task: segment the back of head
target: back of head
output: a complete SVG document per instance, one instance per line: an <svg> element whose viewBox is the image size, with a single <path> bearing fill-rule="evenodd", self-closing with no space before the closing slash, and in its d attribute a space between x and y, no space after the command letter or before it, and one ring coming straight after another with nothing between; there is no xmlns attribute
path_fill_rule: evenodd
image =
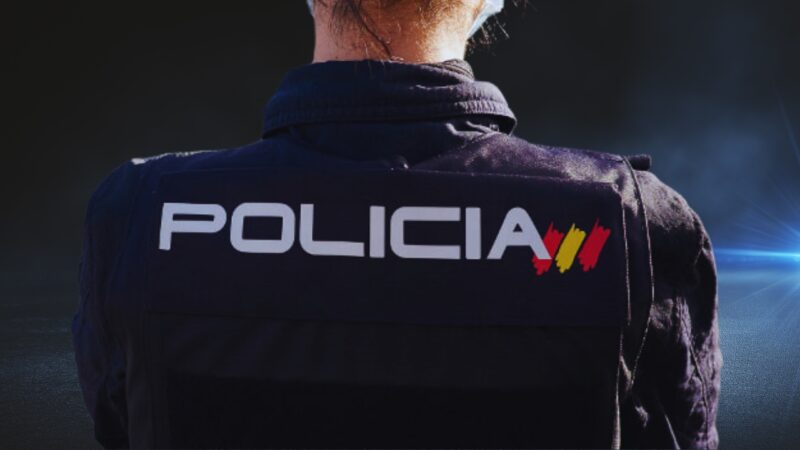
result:
<svg viewBox="0 0 800 450"><path fill-rule="evenodd" d="M443 0L318 0L308 2L315 19L316 40L314 62L335 60L386 59L414 62L432 62L463 58L469 38L483 23L487 17L502 9L502 1L466 0L453 1Z"/></svg>

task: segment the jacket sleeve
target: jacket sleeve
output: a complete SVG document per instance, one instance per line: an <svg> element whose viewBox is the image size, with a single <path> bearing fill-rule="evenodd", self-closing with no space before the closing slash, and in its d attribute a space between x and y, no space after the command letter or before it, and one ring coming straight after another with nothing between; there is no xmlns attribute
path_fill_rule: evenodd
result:
<svg viewBox="0 0 800 450"><path fill-rule="evenodd" d="M674 419L676 435L682 448L716 448L719 440L716 425L716 419L719 396L722 359L719 343L717 283L716 269L710 239L695 215L695 220L700 233L700 249L691 266L689 276L685 283L676 286L672 315L672 331L668 339L674 344L672 355L675 370L671 372L672 381L662 386L665 408Z"/></svg>
<svg viewBox="0 0 800 450"><path fill-rule="evenodd" d="M681 196L659 181L650 173L640 175L649 217L655 286L655 297L651 314L650 327L643 356L640 389L650 391L643 394L652 421L657 415L670 431L674 445L681 448L717 448L718 442L716 419L719 396L722 359L719 343L717 276L711 241L700 219Z"/></svg>
<svg viewBox="0 0 800 450"><path fill-rule="evenodd" d="M99 443L107 448L124 448L128 447L125 383L126 374L124 350L119 339L109 325L105 307L110 300L108 288L117 255L123 240L126 223L127 196L130 167L123 166L106 179L90 199L84 226L84 238L79 272L80 302L72 323L72 334L79 379L87 409L94 423L95 436Z"/></svg>

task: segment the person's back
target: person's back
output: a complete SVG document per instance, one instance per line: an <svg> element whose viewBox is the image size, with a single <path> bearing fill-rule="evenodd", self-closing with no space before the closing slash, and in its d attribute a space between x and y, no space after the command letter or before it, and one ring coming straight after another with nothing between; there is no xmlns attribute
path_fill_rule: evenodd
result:
<svg viewBox="0 0 800 450"><path fill-rule="evenodd" d="M267 108L263 140L237 149L134 160L114 172L95 193L89 208L82 280L83 300L74 323L76 353L84 392L100 442L107 446L162 447L609 447L716 446L715 416L719 378L714 267L707 235L685 202L646 171L647 158L626 159L608 154L535 145L510 136L516 121L499 91L491 84L474 81L469 65L459 60L418 64L375 60L370 52L393 51L381 40L358 59L331 39L332 5L317 5L317 63L291 71ZM432 1L420 22L440 21L464 43L480 0L451 8ZM408 45L405 59L417 62L444 60L464 51L431 33L430 40L448 45Z"/></svg>

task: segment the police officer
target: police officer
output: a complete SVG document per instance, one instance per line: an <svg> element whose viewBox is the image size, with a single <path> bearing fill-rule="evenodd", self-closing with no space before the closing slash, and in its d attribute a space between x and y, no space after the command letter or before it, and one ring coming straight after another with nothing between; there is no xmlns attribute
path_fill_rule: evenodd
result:
<svg viewBox="0 0 800 450"><path fill-rule="evenodd" d="M107 447L629 447L712 448L717 446L716 417L721 359L718 342L715 268L709 239L699 219L680 196L649 173L649 159L530 144L510 135L517 121L497 87L477 80L463 57L468 38L504 5L502 0L404 0L390 1L318 0L310 5L316 24L314 63L291 71L266 108L263 139L241 148L131 160L112 173L95 192L88 209L81 272L81 302L72 327L81 385L99 443Z"/></svg>

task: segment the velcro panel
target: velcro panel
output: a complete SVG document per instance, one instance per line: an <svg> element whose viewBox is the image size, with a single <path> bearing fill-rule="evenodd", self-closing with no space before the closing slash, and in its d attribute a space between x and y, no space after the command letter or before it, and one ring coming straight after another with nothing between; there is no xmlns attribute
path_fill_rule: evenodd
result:
<svg viewBox="0 0 800 450"><path fill-rule="evenodd" d="M600 183L567 183L553 179L407 172L290 175L260 170L180 173L164 177L157 193L148 251L146 299L149 310L144 325L155 408L156 447L609 447L613 434L620 335L628 298L625 234L620 198L611 185ZM283 218L256 216L257 212L280 211ZM309 209L313 204L313 227L308 227ZM502 255L495 241L507 242Z"/></svg>
<svg viewBox="0 0 800 450"><path fill-rule="evenodd" d="M148 260L151 278L150 307L153 311L294 319L458 325L608 326L621 325L627 316L628 291L625 229L620 198L611 184L566 182L547 178L408 172L365 172L334 175L318 174L289 175L260 170L180 173L163 177L157 197Z"/></svg>

